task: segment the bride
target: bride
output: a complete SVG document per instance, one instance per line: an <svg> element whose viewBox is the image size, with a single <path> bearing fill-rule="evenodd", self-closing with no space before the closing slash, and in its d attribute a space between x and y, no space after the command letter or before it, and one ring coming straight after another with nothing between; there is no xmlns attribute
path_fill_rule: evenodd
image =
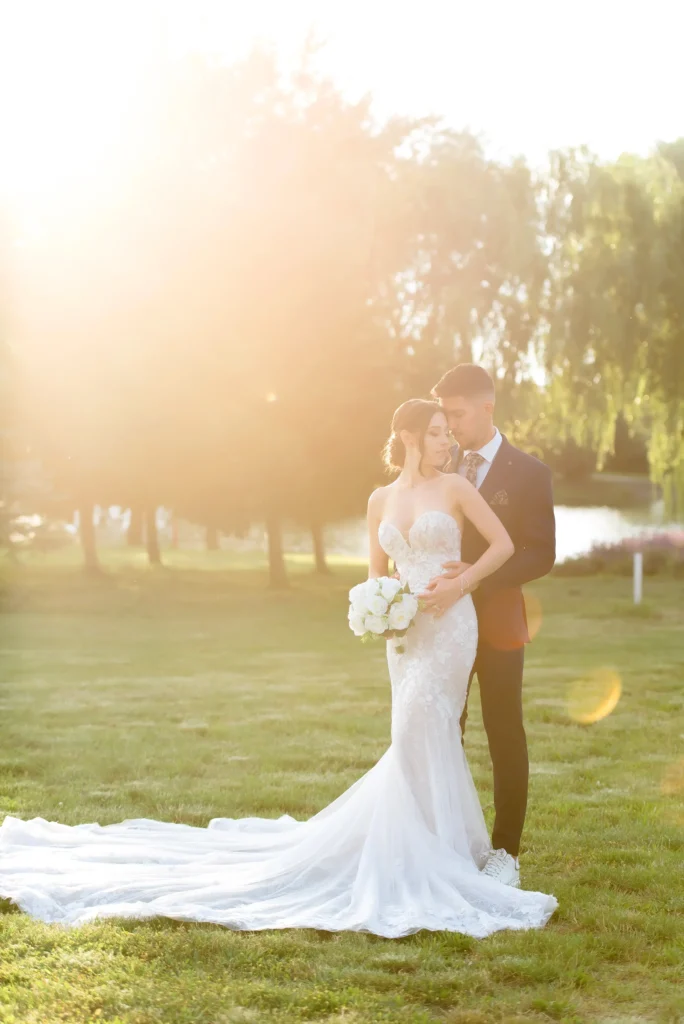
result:
<svg viewBox="0 0 684 1024"><path fill-rule="evenodd" d="M148 819L130 819L103 827L95 822L71 826L36 818L24 821L8 815L0 828L0 895L42 921L74 925L102 917L149 918L159 916L249 930L307 927L332 931L355 930L396 938L424 929L448 930L482 938L499 930L543 927L557 906L554 896L510 887L480 872L491 846L460 738L459 720L477 645L477 621L469 591L510 557L513 547L505 529L474 487L458 475L441 473L450 452L446 416L433 401L412 400L398 408L385 452L388 462L401 470L396 481L373 492L368 505L371 577L387 573L389 557L413 593L421 593L446 560L458 561L464 516L471 520L490 547L462 578L461 597L452 607L420 612L404 641L404 654L389 640L387 653L392 691L391 745L375 766L311 819L214 818L206 828Z"/></svg>

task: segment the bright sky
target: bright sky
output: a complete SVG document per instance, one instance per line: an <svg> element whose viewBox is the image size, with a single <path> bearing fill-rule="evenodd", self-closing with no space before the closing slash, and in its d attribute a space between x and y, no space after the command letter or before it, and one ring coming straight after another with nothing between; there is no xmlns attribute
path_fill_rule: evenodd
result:
<svg viewBox="0 0 684 1024"><path fill-rule="evenodd" d="M205 39L198 19L195 41L221 49L237 46L242 34L278 38L282 47L294 49L312 23L326 45L320 64L355 96L370 90L380 113L439 114L454 126L484 133L498 153L523 153L535 162L543 160L549 149L586 143L602 156L613 157L625 150L647 152L655 141L684 135L681 44L684 37L684 2L680 0L487 0L418 0L255 0L242 4L194 0L205 21ZM180 25L185 3L174 3Z"/></svg>
<svg viewBox="0 0 684 1024"><path fill-rule="evenodd" d="M438 114L456 128L469 128L487 137L491 152L503 156L522 152L532 162L541 163L550 148L586 143L601 156L614 157L624 150L647 152L656 140L684 136L684 107L681 84L681 42L684 37L684 2L680 0L477 0L422 0L412 3L389 0L0 0L0 186L26 202L57 193L67 180L94 179L115 152L120 125L131 107L152 55L200 50L228 59L245 55L256 38L271 40L287 60L297 53L311 26L324 46L318 62L351 96L373 93L378 114Z"/></svg>

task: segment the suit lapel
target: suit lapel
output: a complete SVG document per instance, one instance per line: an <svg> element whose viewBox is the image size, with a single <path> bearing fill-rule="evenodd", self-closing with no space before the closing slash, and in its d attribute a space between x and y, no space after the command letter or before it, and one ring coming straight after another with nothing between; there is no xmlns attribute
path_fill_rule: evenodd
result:
<svg viewBox="0 0 684 1024"><path fill-rule="evenodd" d="M480 494L488 501L497 491L503 487L512 466L511 451L511 446L504 435L502 435L502 442L493 460L489 470L479 490Z"/></svg>
<svg viewBox="0 0 684 1024"><path fill-rule="evenodd" d="M489 470L478 492L488 501L504 484L513 464L511 454L513 447L502 434L502 442L493 460ZM450 472L457 473L464 457L462 448L455 446L450 452L452 461Z"/></svg>
<svg viewBox="0 0 684 1024"><path fill-rule="evenodd" d="M493 460L489 470L479 490L481 495L488 504L493 495L499 490L505 489L513 466L513 447L502 434L502 443ZM464 560L471 563L477 560L486 548L486 543L470 520L466 519L464 530L462 551ZM492 507L494 511L498 511L496 507Z"/></svg>

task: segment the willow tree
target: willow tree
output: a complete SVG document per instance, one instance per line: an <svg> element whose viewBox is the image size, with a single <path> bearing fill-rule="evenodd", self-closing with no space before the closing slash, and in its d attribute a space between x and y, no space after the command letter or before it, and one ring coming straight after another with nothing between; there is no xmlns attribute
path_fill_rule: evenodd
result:
<svg viewBox="0 0 684 1024"><path fill-rule="evenodd" d="M662 190L656 198L658 220L661 230L660 244L654 256L658 261L660 280L658 299L659 329L654 335L647 351L648 389L644 389L643 401L652 422L650 454L656 480L664 485L668 505L681 514L684 510L684 137L677 142L660 147L656 160L662 167Z"/></svg>
<svg viewBox="0 0 684 1024"><path fill-rule="evenodd" d="M594 446L601 461L612 447L618 415L647 429L652 477L665 487L669 507L673 508L684 477L684 302L681 286L684 276L684 181L681 170L665 151L645 159L627 156L611 164L600 164L585 151L554 154L545 196L546 232L550 249L546 307L545 361L550 377L551 406L558 430L577 442Z"/></svg>
<svg viewBox="0 0 684 1024"><path fill-rule="evenodd" d="M501 379L502 415L508 418L510 393L529 368L529 359L538 323L538 305L546 270L540 238L536 183L523 161L502 164L487 158L479 141L473 136L426 124L422 133L413 133L412 146L404 148L405 159L399 164L398 179L403 188L403 222L400 240L404 250L404 268L384 297L406 393L424 394L446 368L460 361L481 361Z"/></svg>

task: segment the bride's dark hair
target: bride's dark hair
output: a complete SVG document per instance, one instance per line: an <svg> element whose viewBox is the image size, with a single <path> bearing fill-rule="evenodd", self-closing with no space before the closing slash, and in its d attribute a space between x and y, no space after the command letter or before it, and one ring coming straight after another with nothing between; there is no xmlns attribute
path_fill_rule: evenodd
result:
<svg viewBox="0 0 684 1024"><path fill-rule="evenodd" d="M435 413L442 410L437 402L420 399L409 399L397 408L392 418L391 433L384 446L382 453L383 461L388 472L400 471L405 462L406 450L404 444L399 435L402 430L406 430L418 436L419 440L419 449L422 456L424 449L423 438Z"/></svg>

